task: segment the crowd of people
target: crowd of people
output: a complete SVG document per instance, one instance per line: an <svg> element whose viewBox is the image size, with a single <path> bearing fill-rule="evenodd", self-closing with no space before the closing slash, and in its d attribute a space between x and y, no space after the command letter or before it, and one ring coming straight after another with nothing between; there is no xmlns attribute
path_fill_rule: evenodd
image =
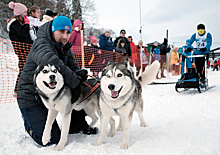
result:
<svg viewBox="0 0 220 155"><path fill-rule="evenodd" d="M166 65L168 54L171 50L166 37L161 45L155 42L149 52L145 45L143 45L143 41L139 40L137 45L134 44L132 36L126 37L126 30L122 29L120 32L120 36L113 40L108 29L104 29L103 33L99 36L99 40L94 36L90 36L90 45L86 41L84 36L81 30L84 30L84 24L81 20L77 19L72 23L68 17L64 16L58 16L58 14L49 9L46 9L41 22L40 20L41 12L39 7L33 6L28 9L24 4L11 2L10 1L9 6L13 11L13 16L7 20L7 28L9 35L11 41L33 44L25 64L23 68L23 72L19 72L20 79L17 83L14 91L17 98L18 103L24 122L25 129L29 134L38 144L43 145L41 140L47 115L47 110L41 100L37 100L35 87L31 79L37 66L43 63L56 63L64 72L65 84L69 86L75 93L75 100L79 97L78 89L79 83L87 79L87 71L80 68L77 63L70 48L73 46L81 47L82 46L89 46L97 49L111 51L113 55L117 53L117 57L113 57L113 61L118 62L123 62L127 56L130 58L130 65L137 68L136 76L143 72L149 64L156 60L160 62L161 68L156 77L157 79L166 78L164 72ZM181 74L185 73L184 68L189 68L196 67L199 74L202 80L205 80L204 69L205 57L188 57L194 55L204 55L208 56L212 42L212 38L211 34L205 31L205 27L202 23L197 26L198 32L192 35L190 39L186 40L186 44L181 48L174 47L171 53L172 75L179 75L179 65L182 65ZM96 134L99 129L90 127L85 120L85 113L83 109L82 111L73 111L72 113L70 129L69 133L77 133L82 132L85 134ZM60 135L60 131L57 122L55 121L51 132L52 136L50 144L58 143ZM77 48L78 50L74 51L77 55L81 55L81 49ZM196 49L191 46L194 41L196 41ZM36 117L40 115L42 117Z"/></svg>

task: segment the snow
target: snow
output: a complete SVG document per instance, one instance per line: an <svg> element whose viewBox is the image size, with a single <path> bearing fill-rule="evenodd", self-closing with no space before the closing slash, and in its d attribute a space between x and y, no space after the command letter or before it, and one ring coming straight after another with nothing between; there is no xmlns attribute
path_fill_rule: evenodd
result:
<svg viewBox="0 0 220 155"><path fill-rule="evenodd" d="M67 144L62 152L53 151L54 145L44 147L40 146L33 141L29 135L25 132L21 115L16 100L14 103L0 104L0 119L1 123L0 130L0 155L15 155L20 154L25 155L34 154L32 155L41 154L64 154L93 155L141 155L145 154L150 155L219 155L220 153L220 98L220 71L214 71L209 70L209 86L217 85L214 88L202 93L192 89L181 93L177 93L174 88L175 84L163 85L149 85L143 90L144 104L144 116L148 126L146 127L140 127L137 113L135 113L131 124L130 137L130 146L128 150L124 150L120 149L120 145L122 136L122 132L117 132L114 137L106 137L104 145L98 146L93 146L92 143L97 139L98 135L85 135L81 134L69 135ZM156 82L163 81L176 81L180 76L169 76L165 79L155 80ZM60 116L58 116L58 123L62 122ZM117 125L118 125L118 118L115 116ZM92 120L88 117L87 119L89 123ZM99 127L100 123L99 122L95 125Z"/></svg>

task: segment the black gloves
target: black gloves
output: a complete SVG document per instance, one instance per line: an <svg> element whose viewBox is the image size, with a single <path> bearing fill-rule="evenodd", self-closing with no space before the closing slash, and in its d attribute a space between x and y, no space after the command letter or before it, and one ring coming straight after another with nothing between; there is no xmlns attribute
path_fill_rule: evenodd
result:
<svg viewBox="0 0 220 155"><path fill-rule="evenodd" d="M206 50L208 49L204 48L199 49L203 52L208 51Z"/></svg>
<svg viewBox="0 0 220 155"><path fill-rule="evenodd" d="M192 51L193 49L189 47L188 47L186 51L187 53Z"/></svg>
<svg viewBox="0 0 220 155"><path fill-rule="evenodd" d="M86 81L87 79L87 77L88 71L84 69L81 70L77 72L76 73L76 74L79 78L81 81Z"/></svg>

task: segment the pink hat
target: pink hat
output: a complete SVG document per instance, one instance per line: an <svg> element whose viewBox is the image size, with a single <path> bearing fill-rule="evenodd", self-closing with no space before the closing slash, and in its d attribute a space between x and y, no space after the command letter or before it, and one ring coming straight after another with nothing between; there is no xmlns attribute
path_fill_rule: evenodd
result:
<svg viewBox="0 0 220 155"><path fill-rule="evenodd" d="M98 42L96 38L96 36L90 36L90 41L91 39L90 43L93 44L94 42Z"/></svg>
<svg viewBox="0 0 220 155"><path fill-rule="evenodd" d="M14 15L19 15L25 12L26 10L27 12L27 7L24 5L20 3L14 3L13 1L9 3L9 7L12 9L14 9Z"/></svg>

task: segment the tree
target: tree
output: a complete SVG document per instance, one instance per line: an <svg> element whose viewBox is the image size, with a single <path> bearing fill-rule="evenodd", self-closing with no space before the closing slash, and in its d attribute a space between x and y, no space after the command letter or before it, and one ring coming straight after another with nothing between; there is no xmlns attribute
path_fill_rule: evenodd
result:
<svg viewBox="0 0 220 155"><path fill-rule="evenodd" d="M8 39L9 37L7 31L7 19L10 19L13 15L13 10L7 5L13 0L1 0L0 3L0 33L0 37L3 38ZM46 8L51 8L53 10L55 6L54 1L48 0L40 0L42 1L36 0L16 0L16 3L21 3L25 5L28 8L35 5L35 6L39 6L43 12Z"/></svg>
<svg viewBox="0 0 220 155"><path fill-rule="evenodd" d="M95 4L94 0L39 0L16 0L16 3L20 3L24 4L28 9L32 6L39 6L41 10L42 15L44 15L45 9L48 8L52 10L57 12L59 15L63 15L67 16L72 20L79 19L84 22L85 27L84 32L88 42L89 38L90 40L89 36L94 35L98 37L103 30L94 28L96 24L97 26L98 20L98 16L96 13ZM13 10L9 8L8 3L13 0L1 0L0 3L0 37L3 38L10 38L8 37L7 28L7 22L6 24L7 19L11 18L13 14ZM115 33L113 32L113 30L111 34Z"/></svg>

